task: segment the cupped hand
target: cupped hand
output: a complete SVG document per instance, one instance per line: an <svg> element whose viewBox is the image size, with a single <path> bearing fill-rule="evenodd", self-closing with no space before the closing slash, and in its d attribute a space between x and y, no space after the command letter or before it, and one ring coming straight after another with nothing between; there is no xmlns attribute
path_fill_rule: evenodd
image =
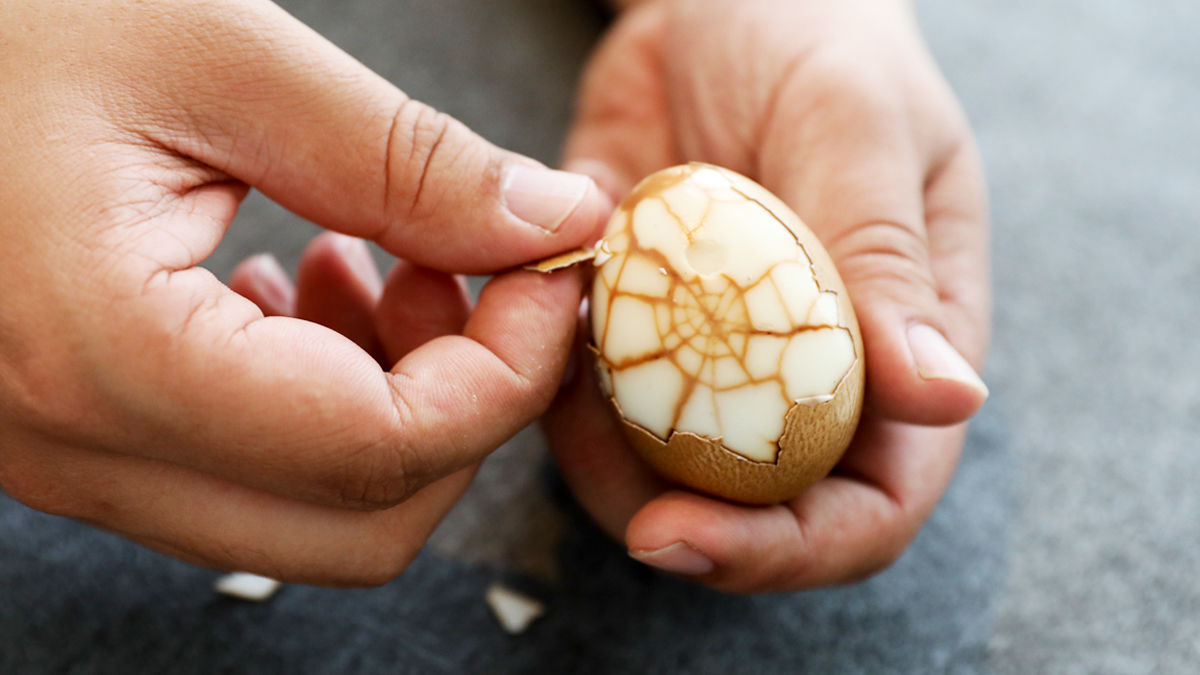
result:
<svg viewBox="0 0 1200 675"><path fill-rule="evenodd" d="M988 392L978 376L989 337L990 298L985 190L976 150L964 114L923 46L906 1L649 0L624 13L594 56L585 77L576 120L566 148L566 168L589 173L615 197L658 168L693 160L717 163L749 176L785 199L824 243L847 285L863 331L868 382L864 413L853 443L834 472L786 505L753 507L724 502L672 486L654 476L634 455L586 365L560 393L543 424L561 471L582 505L640 561L736 593L799 589L853 581L881 570L902 553L945 491L963 446L967 419L983 404Z"/></svg>
<svg viewBox="0 0 1200 675"><path fill-rule="evenodd" d="M588 178L554 171L487 143L453 120L411 99L277 8L263 1L50 3L20 0L0 6L5 45L0 57L0 232L6 244L0 251L0 488L31 507L80 519L199 564L258 572L286 580L336 584L378 584L401 572L464 487L474 464L546 408L560 380L574 328L580 283L572 274L503 273L493 280L471 312L445 272L493 273L579 245L596 234L610 204ZM215 249L250 186L325 228L375 242L409 262L389 282L377 315L392 317L384 329L364 308L378 289L350 284L338 296L302 291L290 306L287 285L265 284L258 304L234 292L198 265ZM325 271L300 276L301 287L346 271L321 261L320 247L305 263ZM245 292L261 277L243 270L235 284Z"/></svg>

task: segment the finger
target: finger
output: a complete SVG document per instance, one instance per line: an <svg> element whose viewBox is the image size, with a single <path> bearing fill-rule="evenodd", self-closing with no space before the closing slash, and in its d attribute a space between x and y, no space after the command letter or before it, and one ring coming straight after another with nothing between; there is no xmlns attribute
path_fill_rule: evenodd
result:
<svg viewBox="0 0 1200 675"><path fill-rule="evenodd" d="M861 428L855 448L877 448L873 451L852 450L861 460L855 468L865 468L875 461L877 468L868 476L836 474L820 481L789 504L766 507L746 507L684 492L671 492L647 504L631 521L625 539L633 556L651 565L693 577L706 584L730 592L780 591L819 587L858 580L884 569L902 553L931 511L951 476L964 428L935 428L882 423ZM876 475L890 474L885 484L872 483Z"/></svg>
<svg viewBox="0 0 1200 675"><path fill-rule="evenodd" d="M296 298L297 291L273 256L264 254L246 259L235 269L230 281L231 289L256 303L266 315L294 316L326 326L349 338L382 363L384 359L383 347L375 331L374 316L383 284L369 251L363 241L342 235L327 233L314 238L301 257L297 276L300 298Z"/></svg>
<svg viewBox="0 0 1200 675"><path fill-rule="evenodd" d="M669 102L662 77L661 54L662 37L665 29L664 8L652 6L623 15L594 52L583 78L575 116L565 144L564 168L591 176L604 191L615 200L628 193L640 179L659 169L681 162L672 144L673 132L670 127Z"/></svg>
<svg viewBox="0 0 1200 675"><path fill-rule="evenodd" d="M239 264L232 273L229 284L231 290L254 302L266 316L293 316L295 309L295 289L286 272L273 255L264 253L249 257Z"/></svg>
<svg viewBox="0 0 1200 675"><path fill-rule="evenodd" d="M991 303L988 214L985 183L980 159L974 143L965 143L932 175L926 193L927 226L931 253L931 268L940 292L946 336L977 370L982 368L990 337Z"/></svg>
<svg viewBox="0 0 1200 675"><path fill-rule="evenodd" d="M932 269L930 234L925 228L924 191L926 168L936 159L899 120L905 119L876 94L853 85L841 85L818 106L787 105L789 101L808 92L781 92L782 103L767 135L780 140L763 154L763 182L797 210L825 245L848 290L861 326L866 351L868 403L889 418L921 424L951 424L970 418L987 397L987 390L977 373L946 338L947 314L940 300L943 291ZM983 230L982 222L964 223L966 232ZM963 270L969 277L981 274L980 270Z"/></svg>
<svg viewBox="0 0 1200 675"><path fill-rule="evenodd" d="M228 0L205 5L205 11L163 12L161 23L131 22L129 32L136 30L144 61L127 65L155 81L157 113L125 121L134 131L182 155L196 159L250 184L297 214L339 232L376 241L388 251L425 266L468 273L493 272L580 245L600 228L610 206L588 178L546 169L534 161L497 148L455 120L413 100L274 5Z"/></svg>
<svg viewBox="0 0 1200 675"><path fill-rule="evenodd" d="M291 582L336 585L380 585L400 574L469 484L475 467L459 471L422 489L401 505L384 511L365 512L331 508L288 500L171 463L64 448L24 445L18 453L6 452L6 458L20 463L21 483L13 496L34 508L82 520L130 538L149 547L196 564L217 569L248 571Z"/></svg>
<svg viewBox="0 0 1200 675"><path fill-rule="evenodd" d="M401 259L389 273L374 320L375 328L392 363L400 359L416 348L438 337L461 333L470 312L470 303L465 284L461 278L417 266Z"/></svg>
<svg viewBox="0 0 1200 675"><path fill-rule="evenodd" d="M374 315L382 290L383 282L365 241L343 235L328 233L315 237L302 254L297 271L297 299L295 316L330 328L345 336L378 360L383 360L384 350L374 326Z"/></svg>
<svg viewBox="0 0 1200 675"><path fill-rule="evenodd" d="M388 374L348 339L313 323L259 315L251 303L225 290L205 270L191 269L156 278L117 320L94 326L100 344L110 344L120 357L91 361L100 390L95 394L123 420L114 438L111 423L76 424L70 432L96 447L180 463L248 486L318 503L371 508L394 505L431 481L480 460L545 410L560 379L580 298L580 283L574 272L553 273L513 272L489 282L461 335L440 337L412 351ZM136 346L127 339L135 327L141 331Z"/></svg>
<svg viewBox="0 0 1200 675"><path fill-rule="evenodd" d="M577 270L565 270L547 275L538 272L516 271L494 278L483 288L478 305L467 320L462 336L443 336L421 345L400 360L392 373L409 388L399 390L401 408L414 409L408 402L422 403L422 415L410 419L411 434L431 440L423 454L442 463L463 455L461 439L472 435L487 446L497 447L546 410L560 382L572 341L576 310L580 301L580 284Z"/></svg>
<svg viewBox="0 0 1200 675"><path fill-rule="evenodd" d="M541 419L542 430L553 453L559 471L579 503L610 536L621 539L630 520L641 507L668 488L668 484L652 472L626 441L618 420L596 381L591 351L586 348L588 331L582 320L577 330L575 375L562 387L548 411Z"/></svg>

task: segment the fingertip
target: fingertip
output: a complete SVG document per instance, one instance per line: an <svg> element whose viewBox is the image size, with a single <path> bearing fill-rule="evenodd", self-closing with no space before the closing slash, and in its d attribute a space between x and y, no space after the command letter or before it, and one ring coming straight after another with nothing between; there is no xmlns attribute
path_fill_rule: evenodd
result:
<svg viewBox="0 0 1200 675"><path fill-rule="evenodd" d="M930 384L953 385L953 389L973 414L989 395L989 389L974 368L940 331L926 324L916 323L909 326L907 333L909 347L918 376L923 381Z"/></svg>
<svg viewBox="0 0 1200 675"><path fill-rule="evenodd" d="M593 186L589 178L579 174L554 170L538 165L533 165L522 162L513 162L505 169L500 192L503 204L510 214L530 225L549 234L559 231L569 218L583 207Z"/></svg>
<svg viewBox="0 0 1200 675"><path fill-rule="evenodd" d="M479 301L463 328L463 335L481 344L502 361L522 383L524 406L536 401L535 415L541 414L551 402L561 380L573 340L577 311L581 299L582 283L579 270L567 269L546 273L517 269L495 277L486 284L480 294Z"/></svg>
<svg viewBox="0 0 1200 675"><path fill-rule="evenodd" d="M720 590L732 592L751 592L777 587L776 570L792 568L787 556L794 552L790 544L794 538L797 523L789 510L782 506L747 506L728 502L681 490L673 490L653 499L634 515L626 530L625 540L631 557L664 571L690 577Z"/></svg>
<svg viewBox="0 0 1200 675"><path fill-rule="evenodd" d="M382 355L382 348L373 323L373 316L382 288L382 280L365 241L337 233L327 232L315 237L303 252L297 268L295 314L299 318L314 322L332 329L349 338L378 360Z"/></svg>
<svg viewBox="0 0 1200 675"><path fill-rule="evenodd" d="M712 506L721 504L701 495L674 488L661 494L649 502L633 516L628 525L626 533L626 542L631 549L652 550L671 544L685 534L695 534L697 530L693 526L701 527L714 522L719 513L711 510Z"/></svg>
<svg viewBox="0 0 1200 675"><path fill-rule="evenodd" d="M586 180L586 189L581 200L564 220L558 231L565 241L569 240L574 245L582 245L592 243L601 237L615 206L614 199L604 186L598 182L593 176L580 173L570 173Z"/></svg>
<svg viewBox="0 0 1200 675"><path fill-rule="evenodd" d="M231 275L229 285L232 290L255 303L266 316L288 316L294 311L296 291L286 272L276 258L271 253L261 253L247 258L237 265Z"/></svg>
<svg viewBox="0 0 1200 675"><path fill-rule="evenodd" d="M589 176L550 169L525 158L498 155L494 161L495 175L482 181L484 187L470 194L446 194L437 201L444 205L435 211L416 211L412 217L385 230L375 240L388 251L425 267L461 274L492 274L553 256L595 241L600 237L613 210L613 202ZM467 192L466 186L482 182L467 176L438 180L440 185L452 183L454 189L442 187L443 191Z"/></svg>
<svg viewBox="0 0 1200 675"><path fill-rule="evenodd" d="M868 404L889 418L908 423L939 426L956 424L968 420L982 407L990 394L987 386L972 366L941 332L927 323L917 322L891 332L886 341L878 339L867 347Z"/></svg>
<svg viewBox="0 0 1200 675"><path fill-rule="evenodd" d="M297 283L304 286L306 279L317 285L333 284L352 288L362 295L375 298L382 292L383 280L365 240L334 232L325 232L314 238L305 249L298 264Z"/></svg>
<svg viewBox="0 0 1200 675"><path fill-rule="evenodd" d="M481 292L478 305L482 306L487 298L502 295L506 297L521 294L529 296L531 300L546 300L542 303L533 303L543 310L551 310L556 322L562 318L564 314L570 317L572 325L576 322L579 306L583 299L584 274L579 265L572 265L547 272L523 268L510 270L489 280Z"/></svg>
<svg viewBox="0 0 1200 675"><path fill-rule="evenodd" d="M708 530L719 520L719 513L705 506L704 501L710 501L698 495L677 490L664 493L647 502L635 513L626 526L625 541L630 556L638 561L667 572L689 576L696 576L712 572L716 565L710 552L714 547Z"/></svg>
<svg viewBox="0 0 1200 675"><path fill-rule="evenodd" d="M706 555L695 548L686 541L681 540L654 550L630 548L629 556L643 563L664 571L685 576L701 576L711 573L715 567L715 563Z"/></svg>

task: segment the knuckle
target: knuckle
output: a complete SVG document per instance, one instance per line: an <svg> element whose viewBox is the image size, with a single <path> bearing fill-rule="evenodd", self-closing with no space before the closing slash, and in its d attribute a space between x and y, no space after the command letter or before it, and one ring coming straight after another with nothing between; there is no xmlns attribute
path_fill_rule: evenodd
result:
<svg viewBox="0 0 1200 675"><path fill-rule="evenodd" d="M919 228L901 222L877 219L848 227L829 240L827 249L836 262L839 271L849 288L858 295L874 291L909 294L915 288L936 301L937 285L932 273L929 250L925 236Z"/></svg>
<svg viewBox="0 0 1200 675"><path fill-rule="evenodd" d="M914 263L927 263L929 259L927 239L922 229L916 224L880 217L860 221L843 228L826 242L826 249L837 259L868 255L880 255L896 260L910 261Z"/></svg>
<svg viewBox="0 0 1200 675"><path fill-rule="evenodd" d="M341 506L357 510L370 511L388 509L406 500L425 484L408 450L392 442L378 442L370 445L352 454L341 473L337 489L337 501Z"/></svg>
<svg viewBox="0 0 1200 675"><path fill-rule="evenodd" d="M7 331L7 326L0 324L0 392L0 423L10 430L28 430L41 434L72 437L81 433L86 426L83 421L101 414L104 408L102 400L94 395L90 364L62 341L43 340L39 342L36 336Z"/></svg>
<svg viewBox="0 0 1200 675"><path fill-rule="evenodd" d="M820 582L819 558L814 556L812 524L803 511L793 510L795 521L794 544L786 560L777 561L775 565L770 567L765 579L759 580L758 587L773 590L791 590L811 588L815 585L814 580Z"/></svg>
<svg viewBox="0 0 1200 675"><path fill-rule="evenodd" d="M519 417L534 417L545 411L555 396L557 385L561 378L554 378L548 365L544 363L536 363L506 362L508 370L507 375L511 393L511 405Z"/></svg>
<svg viewBox="0 0 1200 675"><path fill-rule="evenodd" d="M530 408L527 416L534 417L542 415L550 407L558 393L563 378L556 371L542 364L536 372L526 374L522 376L521 382L527 391Z"/></svg>
<svg viewBox="0 0 1200 675"><path fill-rule="evenodd" d="M879 534L868 545L854 547L851 557L837 556L838 562L831 564L831 559L817 552L822 548L815 544L824 537L812 529L817 526L800 513L796 513L795 551L806 552L799 555L789 555L772 566L763 578L757 578L749 588L754 591L769 590L795 590L835 584L840 585L860 582L886 570L902 556L911 540L915 537L915 532L908 522L909 516L901 509L889 509L870 516L870 530Z"/></svg>
<svg viewBox="0 0 1200 675"><path fill-rule="evenodd" d="M10 378L0 393L0 420L7 435L30 434L32 438L51 438L78 443L94 443L97 429L107 422L110 416L107 404L86 390L86 383L64 381L61 377L42 373L34 373L27 376ZM0 448L0 464L6 464L4 448Z"/></svg>
<svg viewBox="0 0 1200 675"><path fill-rule="evenodd" d="M814 102L821 109L831 112L844 111L853 114L847 121L860 123L864 120L881 120L894 119L902 109L901 99L895 95L882 68L864 67L861 59L852 54L843 54L832 51L827 51L816 55L805 64L805 79L812 93Z"/></svg>
<svg viewBox="0 0 1200 675"><path fill-rule="evenodd" d="M452 133L457 122L450 116L420 102L406 98L396 108L388 138L385 162L385 179L384 212L388 214L398 214L408 219L418 219L426 216L434 210L438 198L435 174L445 170L455 161L442 142Z"/></svg>
<svg viewBox="0 0 1200 675"><path fill-rule="evenodd" d="M403 430L398 434L392 434L363 445L359 450L350 454L341 470L337 493L338 503L347 508L370 511L390 508L404 501L437 477L427 461L422 459L419 449L406 442L407 435L420 434L413 409L406 397L403 384L409 376L400 373L389 379L389 392L393 399L394 422L384 427Z"/></svg>

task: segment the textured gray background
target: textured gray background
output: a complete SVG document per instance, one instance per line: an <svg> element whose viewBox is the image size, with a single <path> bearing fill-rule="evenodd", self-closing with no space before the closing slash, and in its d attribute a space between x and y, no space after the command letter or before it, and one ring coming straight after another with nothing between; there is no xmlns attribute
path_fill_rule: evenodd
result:
<svg viewBox="0 0 1200 675"><path fill-rule="evenodd" d="M409 572L385 588L349 592L290 586L265 606L244 605L210 593L213 576L64 520L37 514L0 496L0 672L322 672L1191 673L1200 670L1200 384L1200 245L1200 46L1200 5L1193 1L922 0L917 5L930 42L976 125L991 178L995 232L996 338L987 377L994 395L974 427L961 468L942 505L905 556L889 571L857 586L806 593L743 598L722 596L652 574L598 534L573 507L554 477L536 433L527 431L500 450ZM289 0L285 7L410 93L459 117L493 141L553 163L565 127L577 71L604 20L583 0L427 0L423 2ZM210 266L224 275L243 254L270 249L291 265L314 229L254 195ZM545 600L549 613L520 638L503 635L481 602L485 586L500 578Z"/></svg>

